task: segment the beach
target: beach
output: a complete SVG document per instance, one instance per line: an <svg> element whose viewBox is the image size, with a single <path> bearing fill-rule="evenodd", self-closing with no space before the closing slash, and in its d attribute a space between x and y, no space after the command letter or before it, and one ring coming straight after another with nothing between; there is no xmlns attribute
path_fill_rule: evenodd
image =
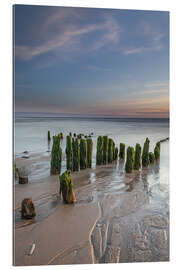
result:
<svg viewBox="0 0 180 270"><path fill-rule="evenodd" d="M97 136L106 134L112 137L118 146L121 141L133 146L137 141L142 144L149 133L151 149L159 139L168 138L169 130L168 122L158 121L128 121L121 122L113 121L57 120L51 120L47 119L42 121L26 119L21 119L15 123L15 156L16 168L24 167L29 170L29 184L20 185L14 180L14 265L20 266L25 265L78 264L165 261L169 261L169 140L161 143L161 155L160 162L140 171L136 171L130 174L126 174L124 169L125 163L119 160L107 165L96 166L95 161ZM50 129L56 134L56 127L65 134L69 131L93 133L93 165L91 169L87 169L72 173L72 178L76 195L77 203L69 205L63 203L59 196L59 175L50 175L51 144L48 147L45 129ZM32 198L36 208L36 217L31 220L21 220L21 203L24 198ZM65 146L65 138L62 143L63 155L62 172L66 168ZM33 244L35 244L33 254L29 255ZM17 135L21 133L23 140Z"/></svg>

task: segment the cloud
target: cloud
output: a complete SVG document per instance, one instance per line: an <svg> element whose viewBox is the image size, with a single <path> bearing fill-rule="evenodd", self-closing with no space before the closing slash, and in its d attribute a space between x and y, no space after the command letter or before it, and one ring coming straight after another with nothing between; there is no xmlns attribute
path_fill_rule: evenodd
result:
<svg viewBox="0 0 180 270"><path fill-rule="evenodd" d="M143 21L140 26L139 31L139 33L137 33L138 36L142 38L143 36L143 43L147 43L147 45L145 47L144 45L140 46L131 46L128 48L123 49L123 54L126 55L137 54L150 51L157 51L161 50L164 46L163 44L163 40L165 36L166 35L159 30L160 29L155 29L152 25L148 23Z"/></svg>
<svg viewBox="0 0 180 270"><path fill-rule="evenodd" d="M147 48L140 47L139 48L135 48L127 49L123 50L123 54L126 55L135 54L144 52L146 49Z"/></svg>
<svg viewBox="0 0 180 270"><path fill-rule="evenodd" d="M145 87L150 88L158 88L156 87L161 88L169 88L169 81L166 81L162 82L150 82L145 84Z"/></svg>
<svg viewBox="0 0 180 270"><path fill-rule="evenodd" d="M112 71L112 69L108 68L102 67L91 65L90 64L87 68L90 70L95 71Z"/></svg>
<svg viewBox="0 0 180 270"><path fill-rule="evenodd" d="M65 50L66 45L69 45L73 40L75 38L79 37L88 33L99 29L99 25L91 24L93 25L89 25L79 28L73 27L73 26L65 30L63 34L54 38L54 39L46 41L46 42L38 46L30 46L16 45L15 48L15 53L16 57L22 60L27 60L32 59L32 58L41 54L56 50L56 49L60 48L64 48Z"/></svg>
<svg viewBox="0 0 180 270"><path fill-rule="evenodd" d="M122 30L116 20L111 16L101 17L97 23L93 23L86 18L86 10L82 11L82 9L64 8L56 10L53 8L49 14L41 18L37 26L32 25L29 33L32 35L33 45L26 44L26 35L24 38L24 42L16 42L15 47L15 55L17 59L24 60L30 60L35 57L39 55L60 50L64 52L68 50L68 48L72 51L76 50L83 51L93 51L98 50L108 45L110 46L118 44L120 39L120 33ZM87 35L93 33L96 35L95 36L91 35L89 38L88 43L82 39ZM82 16L83 18L83 24L82 21Z"/></svg>
<svg viewBox="0 0 180 270"><path fill-rule="evenodd" d="M129 55L138 54L151 51L158 51L163 48L163 38L166 36L160 30L155 28L150 23L143 21L138 28L135 24L135 33L136 39L139 43L138 47L133 45L134 30L126 28L126 25L120 25L116 17L111 14L102 15L98 17L98 22L92 24L92 20L89 20L87 9L63 8L58 9L53 7L45 16L40 17L37 27L33 25L30 34L32 35L33 45L26 44L26 38L24 38L24 42L16 43L15 48L15 55L17 59L27 61L25 60L30 60L39 55L50 53L61 52L65 55L65 52L72 52L76 51L83 52L88 52L97 51L103 48L110 50L120 51L124 55ZM124 38L121 34L122 32L125 38L127 32L129 37L126 45L122 45L120 40ZM88 36L88 42L83 38ZM46 66L44 63L42 66Z"/></svg>
<svg viewBox="0 0 180 270"><path fill-rule="evenodd" d="M104 25L104 34L97 39L92 46L92 50L96 50L100 49L109 44L111 46L118 44L120 40L120 33L123 31L122 28L116 21L112 16L108 17L107 17L105 22Z"/></svg>

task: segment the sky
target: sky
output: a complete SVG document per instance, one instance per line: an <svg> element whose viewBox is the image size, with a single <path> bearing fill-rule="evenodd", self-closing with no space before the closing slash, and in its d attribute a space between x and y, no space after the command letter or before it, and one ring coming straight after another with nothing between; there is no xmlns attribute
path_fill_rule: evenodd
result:
<svg viewBox="0 0 180 270"><path fill-rule="evenodd" d="M132 117L169 118L169 12L161 11L147 11L108 9L81 8L14 5L14 68L15 112L55 113L89 116Z"/></svg>

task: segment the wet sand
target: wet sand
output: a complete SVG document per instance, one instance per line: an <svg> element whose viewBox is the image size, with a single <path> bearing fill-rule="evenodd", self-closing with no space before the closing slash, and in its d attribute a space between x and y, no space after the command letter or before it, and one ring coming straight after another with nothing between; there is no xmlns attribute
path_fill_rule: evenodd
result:
<svg viewBox="0 0 180 270"><path fill-rule="evenodd" d="M17 167L24 166L31 169L29 184L21 185L15 183L14 188L15 193L14 200L14 225L15 229L14 238L14 245L15 249L14 258L14 265L75 264L131 262L162 261L169 261L169 220L168 191L159 180L159 165L154 166L146 170L127 175L124 172L124 163L119 162L108 165L82 171L72 175L74 185L78 203L74 205L66 205L61 202L58 195L59 187L59 181L58 176L49 176L49 167L50 153L43 153L39 154L30 154L28 160L17 156L16 161ZM30 196L35 204L37 215L33 221L21 220L20 213L21 200ZM29 251L33 243L35 243L35 249L32 255L29 255Z"/></svg>

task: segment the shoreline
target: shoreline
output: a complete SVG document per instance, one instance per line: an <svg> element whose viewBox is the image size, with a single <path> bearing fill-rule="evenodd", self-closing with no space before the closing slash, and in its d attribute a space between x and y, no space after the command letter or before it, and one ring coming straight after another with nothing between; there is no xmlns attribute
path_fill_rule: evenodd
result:
<svg viewBox="0 0 180 270"><path fill-rule="evenodd" d="M49 163L50 157L36 154L36 157L30 155L30 159L24 159L20 158L16 159L17 165L21 165L29 167L35 163L35 173L36 177L30 179L29 183L24 185L14 184L14 244L15 248L14 261L14 265L44 265L51 264L55 265L72 264L112 263L121 262L169 261L169 215L167 191L161 195L159 188L160 183L155 181L155 177L159 170L157 166L127 175L124 172L124 163L119 162L106 165L101 165L94 168L72 173L72 177L75 189L77 201L76 205L66 205L61 202L58 195L59 189L59 175L48 175L40 177L39 165L42 171L46 168L46 174L50 173L43 160ZM19 211L21 206L21 201L26 197L32 197L37 213L36 217L33 221L21 220ZM33 243L35 243L35 250L31 256L27 255ZM151 179L154 181L148 186ZM151 197L152 191L154 195Z"/></svg>

